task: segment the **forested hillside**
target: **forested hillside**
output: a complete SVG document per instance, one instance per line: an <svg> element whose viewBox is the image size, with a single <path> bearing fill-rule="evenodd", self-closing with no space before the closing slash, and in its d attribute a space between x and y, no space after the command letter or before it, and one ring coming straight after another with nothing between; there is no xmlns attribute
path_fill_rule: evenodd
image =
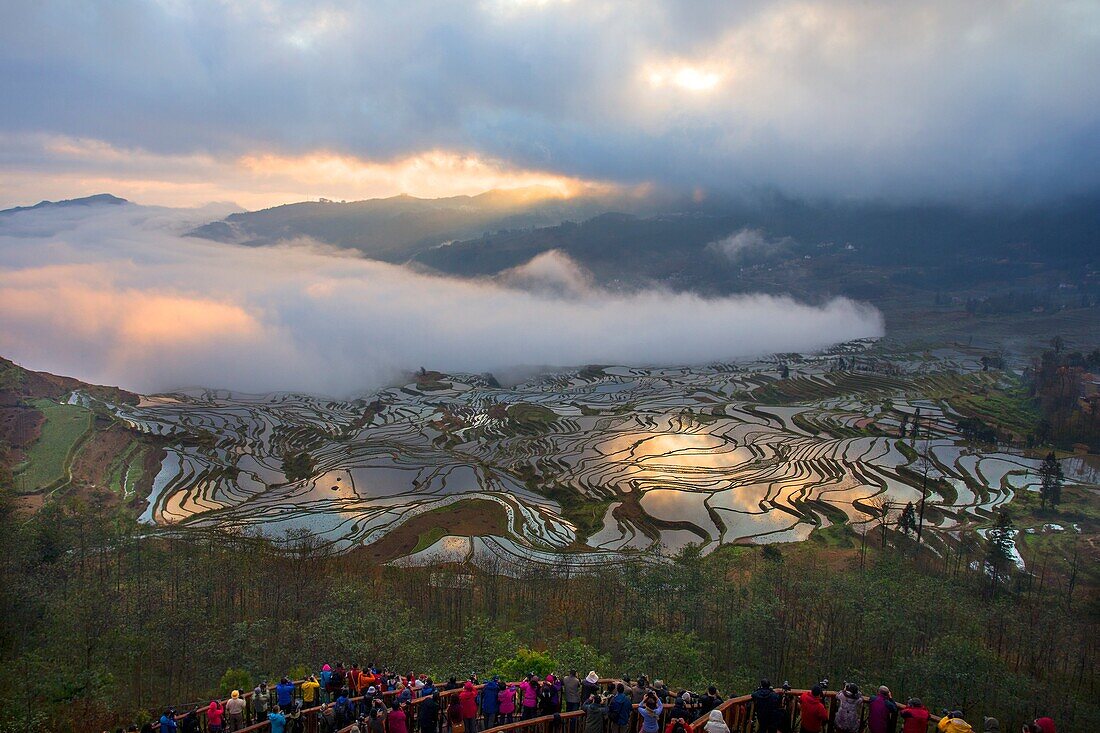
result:
<svg viewBox="0 0 1100 733"><path fill-rule="evenodd" d="M823 678L889 685L898 696L919 695L933 708L962 706L973 720L990 713L1014 724L1049 711L1070 731L1100 727L1096 670L1098 633L1096 587L1057 553L1038 550L1030 563L1035 573L993 585L985 573L968 570L965 557L913 554L913 542L892 528L862 536L837 526L800 545L728 547L702 559L690 550L662 565L610 567L579 577L544 572L514 578L475 568L403 569L377 567L361 554L325 558L308 538L288 538L277 543L220 533L154 533L95 495L52 503L27 522L4 511L0 539L5 582L0 593L4 613L1 731L93 730L147 716L153 708L209 700L227 669L240 669L252 680L271 679L335 657L445 675L497 670L526 646L546 653L558 668L596 669L607 675L659 674L671 685L697 689L713 682L726 694L747 692L761 675L805 686Z"/></svg>

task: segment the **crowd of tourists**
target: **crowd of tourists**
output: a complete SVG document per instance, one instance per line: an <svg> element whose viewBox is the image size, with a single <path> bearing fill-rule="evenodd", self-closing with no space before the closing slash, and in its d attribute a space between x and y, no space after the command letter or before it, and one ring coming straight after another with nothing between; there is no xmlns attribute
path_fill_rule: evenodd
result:
<svg viewBox="0 0 1100 733"><path fill-rule="evenodd" d="M660 679L651 681L645 676L602 682L594 670L580 678L574 669L564 676L527 674L520 682L507 682L493 675L483 686L475 674L460 682L455 676L440 684L425 674L402 674L370 664L345 666L340 661L297 683L285 677L271 687L265 680L249 692L234 690L226 701L214 700L179 717L174 709L165 710L159 721L159 733L234 733L253 723L268 721L271 733L304 733L306 716L316 716L318 733L334 733L350 728L361 733L475 733L513 722L551 715L550 733L730 733L720 706L724 699L713 685L702 695L683 689L672 690ZM895 733L900 725L902 733L927 733L932 712L916 697L899 704L886 686L880 686L867 698L855 683L846 683L830 705L824 680L795 698L786 682L778 689L764 679L751 694L756 733L820 733L831 722L836 733ZM962 710L943 711L937 726L939 733L1002 733L998 720L986 716L978 729L965 720ZM1044 716L1023 727L1022 733L1056 733L1053 720ZM583 716L562 715L582 710ZM706 719L698 728L692 721ZM155 730L149 723L142 732Z"/></svg>

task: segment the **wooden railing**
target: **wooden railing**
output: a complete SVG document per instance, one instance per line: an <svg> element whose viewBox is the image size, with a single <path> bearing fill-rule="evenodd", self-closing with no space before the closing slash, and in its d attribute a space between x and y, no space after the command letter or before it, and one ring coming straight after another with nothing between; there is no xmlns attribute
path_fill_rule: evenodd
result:
<svg viewBox="0 0 1100 733"><path fill-rule="evenodd" d="M583 710L533 717L487 728L482 727L485 719L479 708L477 719L479 724L478 733L579 733L584 729L586 714ZM754 729L754 707L751 695L743 695L726 699L717 708L732 733L752 733ZM410 733L450 733L445 702L440 705L436 731L420 731L417 724L419 705L430 697L412 698L406 705L407 728ZM775 689L781 700L783 715L787 717L788 730L798 730L800 706L799 697L807 690L795 689ZM303 733L318 733L320 721L320 706L302 710L299 731ZM829 719L822 728L822 733L834 733L833 722L837 707L836 692L827 690L824 694ZM270 730L270 722L266 720L253 720L249 719L249 724L238 733L259 733ZM658 730L662 733L671 718L673 704L664 704ZM636 703L625 730L638 731L640 727ZM694 720L691 733L701 733L708 719L706 714ZM436 690L443 701L463 691L461 687L450 690ZM866 727L869 698L865 697L861 709L861 729ZM208 730L204 707L198 710L202 732ZM358 729L357 725L351 724L339 729L337 733L355 733ZM391 700L399 694L394 691L385 691L380 694L383 700ZM932 715L927 723L933 731L940 719ZM612 679L599 679L602 688L620 681ZM612 723L605 719L603 727L604 733L610 733ZM364 695L348 698L358 705L363 701ZM888 729L892 731L897 729L897 720L892 720ZM517 703L515 715L519 715L522 707ZM182 720L186 713L176 715L176 720ZM518 691L519 682L503 683L516 686ZM480 691L486 685L480 684L475 687ZM295 681L297 691L302 681ZM698 705L690 710L698 713Z"/></svg>

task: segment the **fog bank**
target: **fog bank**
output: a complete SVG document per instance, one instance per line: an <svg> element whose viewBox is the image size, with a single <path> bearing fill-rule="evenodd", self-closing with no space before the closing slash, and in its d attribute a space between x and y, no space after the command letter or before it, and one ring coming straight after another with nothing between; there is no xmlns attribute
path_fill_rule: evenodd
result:
<svg viewBox="0 0 1100 733"><path fill-rule="evenodd" d="M419 366L446 371L484 372L531 364L690 364L749 357L776 352L816 350L840 341L882 334L882 318L874 308L842 298L817 307L766 294L711 299L659 289L613 294L594 285L581 268L560 253L542 257L496 280L465 280L425 275L402 267L356 258L307 240L266 248L248 248L181 236L189 227L217 216L210 210L175 210L126 205L70 211L31 211L0 218L0 354L28 367L148 393L196 385L252 391L286 390L345 395L376 388Z"/></svg>

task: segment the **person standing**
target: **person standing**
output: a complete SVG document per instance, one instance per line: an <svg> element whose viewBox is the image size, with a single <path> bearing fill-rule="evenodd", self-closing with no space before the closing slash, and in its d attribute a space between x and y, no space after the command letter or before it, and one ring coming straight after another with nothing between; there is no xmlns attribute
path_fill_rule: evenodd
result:
<svg viewBox="0 0 1100 733"><path fill-rule="evenodd" d="M781 697L773 688L769 680L761 679L758 688L751 693L754 710L758 723L758 733L777 733L782 717Z"/></svg>
<svg viewBox="0 0 1100 733"><path fill-rule="evenodd" d="M283 714L279 706L275 705L267 716L270 726L271 733L286 733L286 718Z"/></svg>
<svg viewBox="0 0 1100 733"><path fill-rule="evenodd" d="M713 708L708 714L708 720L703 729L705 733L730 733L730 729L725 722L721 711Z"/></svg>
<svg viewBox="0 0 1100 733"><path fill-rule="evenodd" d="M406 713L403 711L400 703L394 701L390 713L387 715L386 722L387 733L408 733Z"/></svg>
<svg viewBox="0 0 1100 733"><path fill-rule="evenodd" d="M924 706L920 699L915 697L909 699L908 703L902 707L899 714L903 721L903 733L927 733L928 722L930 715L929 711Z"/></svg>
<svg viewBox="0 0 1100 733"><path fill-rule="evenodd" d="M514 685L509 684L498 693L498 717L501 723L506 724L513 722L516 705L516 698L517 690Z"/></svg>
<svg viewBox="0 0 1100 733"><path fill-rule="evenodd" d="M844 688L837 696L837 710L834 720L834 726L838 733L859 733L861 725L861 715L863 703L863 699L858 687L855 683L847 683Z"/></svg>
<svg viewBox="0 0 1100 733"><path fill-rule="evenodd" d="M869 733L887 733L891 730L889 725L898 711L898 706L893 700L889 688L884 685L879 687L877 693L871 697L868 703L868 719L867 723Z"/></svg>
<svg viewBox="0 0 1100 733"><path fill-rule="evenodd" d="M466 681L458 696L461 708L461 715L463 720L466 733L476 733L476 721L478 709L477 702L477 692L475 686L471 681Z"/></svg>
<svg viewBox="0 0 1100 733"><path fill-rule="evenodd" d="M584 723L584 733L604 733L605 729L605 722L608 717L608 706L602 702L597 694L590 694L583 706L583 711L585 712Z"/></svg>
<svg viewBox="0 0 1100 733"><path fill-rule="evenodd" d="M419 703L417 711L418 715L418 725L420 733L437 733L439 724L440 698L438 693L433 693L431 696Z"/></svg>
<svg viewBox="0 0 1100 733"><path fill-rule="evenodd" d="M252 703L254 718L257 722L261 721L266 718L271 706L271 698L266 681L261 681L259 685L253 690L252 699Z"/></svg>
<svg viewBox="0 0 1100 733"><path fill-rule="evenodd" d="M309 709L314 707L318 704L320 695L319 696L320 685L317 680L315 675L311 675L301 684L301 694L304 708Z"/></svg>
<svg viewBox="0 0 1100 733"><path fill-rule="evenodd" d="M178 727L175 718L175 710L172 708L168 708L162 715L160 719L160 729L161 733L177 733Z"/></svg>
<svg viewBox="0 0 1100 733"><path fill-rule="evenodd" d="M642 719L641 733L658 733L660 716L663 710L663 705L653 691L648 691L641 702L638 707L638 712Z"/></svg>
<svg viewBox="0 0 1100 733"><path fill-rule="evenodd" d="M218 700L212 700L206 711L206 716L209 733L222 733L223 729L225 708Z"/></svg>
<svg viewBox="0 0 1100 733"><path fill-rule="evenodd" d="M576 670L571 670L568 674L562 681L562 685L565 701L565 712L572 712L580 709L581 697L581 682L577 675Z"/></svg>
<svg viewBox="0 0 1100 733"><path fill-rule="evenodd" d="M241 698L239 690L233 690L230 699L226 702L224 707L225 717L225 730L229 733L234 733L245 727L244 721L247 704L245 700Z"/></svg>
<svg viewBox="0 0 1100 733"><path fill-rule="evenodd" d="M719 695L716 687L712 685L708 689L706 693L700 697L700 716L709 716L709 713L721 704L722 699Z"/></svg>
<svg viewBox="0 0 1100 733"><path fill-rule="evenodd" d="M534 674L529 674L525 680L521 683L522 700L521 701L522 709L521 720L527 720L535 717L537 709L539 686Z"/></svg>
<svg viewBox="0 0 1100 733"><path fill-rule="evenodd" d="M481 708L484 719L484 724L486 729L495 727L500 705L499 700L499 694L501 690L501 684L499 676L494 675L481 691Z"/></svg>
<svg viewBox="0 0 1100 733"><path fill-rule="evenodd" d="M627 733L632 711L632 705L630 697L626 693L624 683L618 683L615 688L616 693L608 705L608 713L611 724L610 733Z"/></svg>
<svg viewBox="0 0 1100 733"><path fill-rule="evenodd" d="M581 683L581 700L587 700L593 695L599 695L599 677L594 670L589 672L585 679Z"/></svg>
<svg viewBox="0 0 1100 733"><path fill-rule="evenodd" d="M821 685L817 684L800 696L800 727L801 733L820 733L829 718L829 713L823 701L824 691ZM921 729L920 733L926 733L925 729Z"/></svg>
<svg viewBox="0 0 1100 733"><path fill-rule="evenodd" d="M294 698L295 686L287 677L283 677L276 686L276 701L280 708L284 711L284 715L289 712L292 706Z"/></svg>

